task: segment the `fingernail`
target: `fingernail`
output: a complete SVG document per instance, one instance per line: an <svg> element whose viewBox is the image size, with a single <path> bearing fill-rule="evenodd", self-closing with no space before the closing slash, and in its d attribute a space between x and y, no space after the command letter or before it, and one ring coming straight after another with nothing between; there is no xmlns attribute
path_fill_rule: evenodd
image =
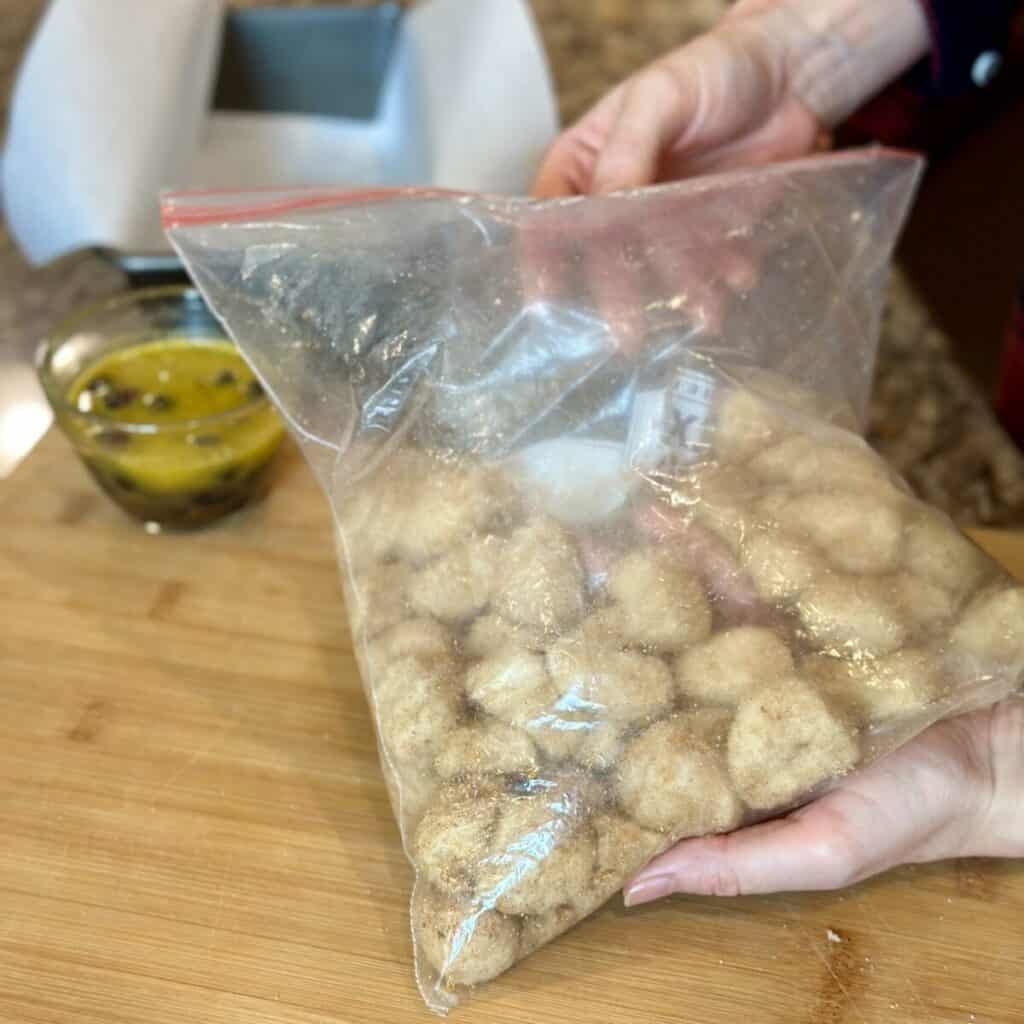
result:
<svg viewBox="0 0 1024 1024"><path fill-rule="evenodd" d="M626 907L630 907L656 900L668 895L675 891L675 880L673 876L668 874L655 874L650 876L637 879L624 890L624 902Z"/></svg>

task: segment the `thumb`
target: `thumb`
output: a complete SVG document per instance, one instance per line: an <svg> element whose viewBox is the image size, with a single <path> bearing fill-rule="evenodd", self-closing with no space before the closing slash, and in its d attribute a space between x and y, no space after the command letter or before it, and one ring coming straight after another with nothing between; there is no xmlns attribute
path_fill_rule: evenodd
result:
<svg viewBox="0 0 1024 1024"><path fill-rule="evenodd" d="M724 835L685 840L654 860L625 886L624 897L627 907L648 902L675 892L703 895L733 896L785 891L827 890L843 887L857 880L860 857L855 844L849 840L850 830L846 816L835 808L829 796L786 817Z"/></svg>

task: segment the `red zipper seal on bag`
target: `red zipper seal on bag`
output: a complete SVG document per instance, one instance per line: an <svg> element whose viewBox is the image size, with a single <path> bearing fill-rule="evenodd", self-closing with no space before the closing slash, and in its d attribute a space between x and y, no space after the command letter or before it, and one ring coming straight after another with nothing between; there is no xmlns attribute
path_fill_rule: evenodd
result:
<svg viewBox="0 0 1024 1024"><path fill-rule="evenodd" d="M165 194L161 199L161 221L165 229L186 225L200 225L206 223L226 223L250 220L265 220L268 216L323 207L385 202L400 199L425 199L462 197L469 193L451 190L428 188L389 188L337 191L251 188L238 190L204 189L186 190ZM199 203L192 204L193 199L235 196L268 196L263 202Z"/></svg>

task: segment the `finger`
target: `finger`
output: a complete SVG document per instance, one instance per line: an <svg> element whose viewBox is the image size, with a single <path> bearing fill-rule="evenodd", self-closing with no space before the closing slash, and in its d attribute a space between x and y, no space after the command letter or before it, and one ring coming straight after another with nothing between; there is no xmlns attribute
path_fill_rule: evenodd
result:
<svg viewBox="0 0 1024 1024"><path fill-rule="evenodd" d="M616 114L594 168L592 186L594 191L605 192L647 185L657 180L662 155L673 141L679 138L696 109L696 91L685 86L690 79L678 75L664 62L651 66L626 83Z"/></svg>
<svg viewBox="0 0 1024 1024"><path fill-rule="evenodd" d="M572 133L565 133L552 144L545 155L531 187L531 194L538 198L556 198L584 194L588 191L598 151L587 145L583 139Z"/></svg>
<svg viewBox="0 0 1024 1024"><path fill-rule="evenodd" d="M797 158L827 149L830 142L829 136L823 134L820 123L810 110L796 99L767 114L761 125L733 136L726 136L720 143L703 147L674 148L663 157L662 176L673 178L684 178L780 162Z"/></svg>
<svg viewBox="0 0 1024 1024"><path fill-rule="evenodd" d="M844 821L835 812L828 796L807 808L786 817L724 835L685 840L654 860L624 888L626 905L642 904L674 892L704 895L731 896L787 891L831 890L852 883L856 873L856 853L844 839Z"/></svg>
<svg viewBox="0 0 1024 1024"><path fill-rule="evenodd" d="M645 313L648 271L639 255L642 250L637 232L618 223L614 228L597 234L584 249L588 282L601 317L609 327L615 348L623 354L634 355L642 349L648 330L648 321Z"/></svg>
<svg viewBox="0 0 1024 1024"><path fill-rule="evenodd" d="M545 155L532 185L531 194L539 198L553 198L586 194L591 191L595 166L611 125L615 119L625 87L620 85L604 96L575 124L556 139Z"/></svg>
<svg viewBox="0 0 1024 1024"><path fill-rule="evenodd" d="M541 209L530 212L520 227L517 235L518 263L525 305L555 301L561 298L568 298L569 286L572 276L569 264L568 240L565 231L560 225L561 218L556 212Z"/></svg>

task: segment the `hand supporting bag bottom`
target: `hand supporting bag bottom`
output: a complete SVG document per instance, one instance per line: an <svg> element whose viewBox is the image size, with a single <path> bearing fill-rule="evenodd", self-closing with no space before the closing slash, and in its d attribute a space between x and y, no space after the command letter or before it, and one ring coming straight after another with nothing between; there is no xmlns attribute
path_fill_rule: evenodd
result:
<svg viewBox="0 0 1024 1024"><path fill-rule="evenodd" d="M411 910L420 989L429 1006L442 1011L600 906L652 857L682 837L722 832L797 806L940 719L1009 695L1024 674L1024 594L941 514L918 502L856 433L869 393L884 275L921 166L914 157L872 149L610 196L545 202L418 192L171 195L164 200L164 225L189 270L273 396L316 471L335 516L351 626L393 805L416 876Z"/></svg>

